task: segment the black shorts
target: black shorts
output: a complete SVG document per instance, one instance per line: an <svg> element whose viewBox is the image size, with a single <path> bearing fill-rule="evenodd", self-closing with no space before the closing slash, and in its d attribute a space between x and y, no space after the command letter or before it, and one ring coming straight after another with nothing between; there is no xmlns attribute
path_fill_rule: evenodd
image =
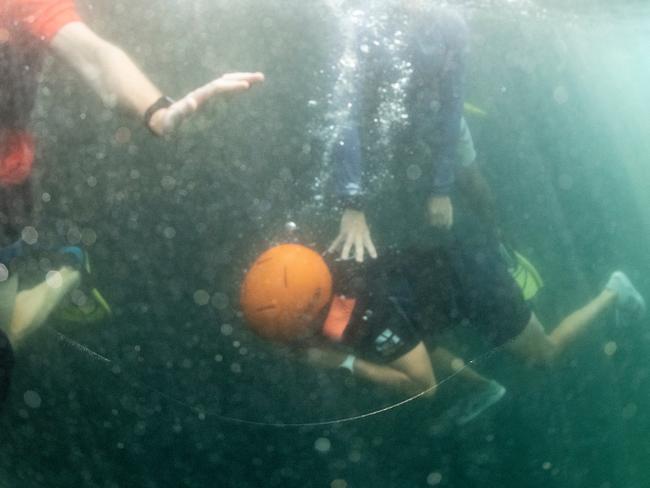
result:
<svg viewBox="0 0 650 488"><path fill-rule="evenodd" d="M492 345L498 346L518 336L528 324L532 313L520 289L510 274L496 247L453 241L450 245L431 249L399 253L387 253L358 272L344 278L335 272L335 283L355 284L352 288L345 287L336 291L358 299L352 318L342 341L364 359L380 363L391 362L412 350L420 341L433 347L441 331L465 323Z"/></svg>
<svg viewBox="0 0 650 488"><path fill-rule="evenodd" d="M16 241L21 237L22 231L26 226L33 224L33 201L32 184L31 179L27 179L24 183L18 185L4 186L0 185L0 247L6 246Z"/></svg>
<svg viewBox="0 0 650 488"><path fill-rule="evenodd" d="M424 335L431 337L443 327L451 325L465 324L494 346L499 346L518 336L529 323L532 312L516 282L509 272L496 246L466 242L453 241L451 245L431 251L420 253L408 268L409 279L416 294L416 313L419 326L426 331Z"/></svg>
<svg viewBox="0 0 650 488"><path fill-rule="evenodd" d="M0 329L0 408L5 401L8 395L12 375L14 364L14 356L12 347L5 333Z"/></svg>

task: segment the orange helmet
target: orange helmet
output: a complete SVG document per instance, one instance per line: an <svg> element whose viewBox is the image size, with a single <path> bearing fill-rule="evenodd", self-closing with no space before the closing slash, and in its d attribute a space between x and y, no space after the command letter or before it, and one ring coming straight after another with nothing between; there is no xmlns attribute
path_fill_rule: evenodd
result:
<svg viewBox="0 0 650 488"><path fill-rule="evenodd" d="M240 301L244 316L250 327L258 334L266 339L287 342L309 335L311 323L331 298L332 288L332 280L330 272L322 257L314 251L302 245L296 244L282 244L268 250L259 256L245 276L241 289Z"/></svg>

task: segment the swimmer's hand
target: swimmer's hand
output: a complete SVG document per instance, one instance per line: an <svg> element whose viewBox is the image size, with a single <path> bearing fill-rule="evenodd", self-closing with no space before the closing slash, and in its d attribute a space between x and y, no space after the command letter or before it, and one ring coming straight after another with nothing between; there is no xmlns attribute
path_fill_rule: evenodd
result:
<svg viewBox="0 0 650 488"><path fill-rule="evenodd" d="M341 221L339 234L329 248L327 253L333 253L341 248L341 259L346 260L350 258L350 250L354 248L355 261L363 263L365 250L373 258L377 258L377 251L371 238L370 231L365 218L365 214L359 210L346 209L343 214Z"/></svg>
<svg viewBox="0 0 650 488"><path fill-rule="evenodd" d="M453 223L453 207L450 198L447 196L432 196L428 202L428 211L430 223L435 227L440 227L448 229L452 227Z"/></svg>
<svg viewBox="0 0 650 488"><path fill-rule="evenodd" d="M305 361L312 366L327 369L335 369L339 367L346 357L345 353L331 349L329 349L310 347L305 352Z"/></svg>
<svg viewBox="0 0 650 488"><path fill-rule="evenodd" d="M191 116L201 107L212 98L217 95L225 93L238 92L247 90L253 85L264 81L264 74L258 73L228 73L193 91L167 108L160 109L151 117L150 127L156 134L163 136L171 134L181 125L183 121Z"/></svg>

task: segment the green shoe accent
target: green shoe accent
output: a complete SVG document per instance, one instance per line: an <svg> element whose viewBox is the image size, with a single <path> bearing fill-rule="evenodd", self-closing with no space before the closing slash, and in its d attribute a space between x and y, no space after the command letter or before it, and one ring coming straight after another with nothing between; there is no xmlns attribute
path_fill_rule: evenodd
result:
<svg viewBox="0 0 650 488"><path fill-rule="evenodd" d="M112 311L110 306L106 300L101 294L98 289L94 288L85 294L85 299L81 304L75 303L71 300L60 307L54 312L53 317L58 320L69 323L84 324L90 324L100 322L112 316Z"/></svg>
<svg viewBox="0 0 650 488"><path fill-rule="evenodd" d="M483 118L487 116L488 115L486 111L475 105L469 102L465 102L464 105L464 112L465 114Z"/></svg>
<svg viewBox="0 0 650 488"><path fill-rule="evenodd" d="M79 261L81 274L82 287L72 292L71 296L52 314L54 318L68 323L87 324L99 322L111 316L112 312L110 305L94 285L94 278L88 253L79 248L72 248L77 252L71 253L76 256Z"/></svg>
<svg viewBox="0 0 650 488"><path fill-rule="evenodd" d="M509 271L521 289L526 301L532 300L538 293L544 285L541 275L530 261L518 252L508 248L502 244L501 247L501 252L507 264Z"/></svg>

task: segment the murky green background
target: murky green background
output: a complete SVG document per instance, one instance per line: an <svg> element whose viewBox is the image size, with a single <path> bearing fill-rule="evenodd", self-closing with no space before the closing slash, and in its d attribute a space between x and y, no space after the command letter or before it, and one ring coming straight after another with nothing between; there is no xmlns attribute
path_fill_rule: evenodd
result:
<svg viewBox="0 0 650 488"><path fill-rule="evenodd" d="M463 429L444 423L445 396L436 404L421 400L360 421L319 426L286 427L250 425L232 419L271 423L311 423L366 413L400 399L333 373L320 374L246 333L237 314L238 279L253 256L273 242L285 239L284 223L296 220L303 242L324 244L335 235L338 222L315 198L314 179L323 175L323 145L313 130L324 118L341 48L338 21L322 1L204 0L80 1L89 25L123 47L168 94L177 96L224 71L264 70L267 83L250 93L215 103L170 142L157 141L128 116L105 110L90 91L61 65L48 67L35 120L39 142L40 237L89 245L99 282L117 313L109 323L75 328L53 321L20 350L10 402L0 417L0 487L448 487L641 488L649 485L650 332L646 323L617 326L612 314L605 317L554 372L531 372L500 353L486 357L479 343L471 346L479 369L504 383L509 393L497 406ZM502 224L519 248L537 264L547 283L536 310L549 326L599 291L611 271L621 267L648 294L649 203L650 9L631 3L612 8L586 1L568 10L563 2L547 2L546 9L521 1L465 4L472 33L467 100L488 112L487 118L467 117L487 176L497 195ZM55 329L110 361L105 361L60 341ZM25 392L37 392L41 405L25 400ZM608 342L618 345L614 355L603 353Z"/></svg>

